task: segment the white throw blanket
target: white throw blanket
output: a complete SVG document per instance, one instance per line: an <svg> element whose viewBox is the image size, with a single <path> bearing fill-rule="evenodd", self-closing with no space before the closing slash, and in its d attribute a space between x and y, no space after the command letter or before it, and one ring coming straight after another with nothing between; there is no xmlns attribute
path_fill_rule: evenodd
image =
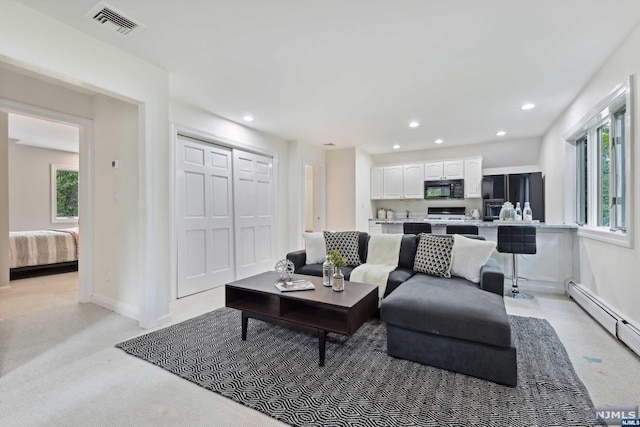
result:
<svg viewBox="0 0 640 427"><path fill-rule="evenodd" d="M357 267L352 272L348 281L372 284L378 286L380 300L383 296L386 288L389 273L395 269L398 264L400 247L403 234L383 234L381 235L372 235L369 240L368 249L367 262Z"/></svg>

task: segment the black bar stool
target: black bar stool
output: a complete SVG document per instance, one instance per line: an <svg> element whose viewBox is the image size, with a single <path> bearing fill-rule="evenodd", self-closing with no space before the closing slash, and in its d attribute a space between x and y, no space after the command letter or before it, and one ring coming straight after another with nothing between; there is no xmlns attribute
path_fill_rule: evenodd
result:
<svg viewBox="0 0 640 427"><path fill-rule="evenodd" d="M431 233L432 231L431 224L426 222L403 222L403 234L410 234Z"/></svg>
<svg viewBox="0 0 640 427"><path fill-rule="evenodd" d="M479 233L478 227L474 225L463 225L453 224L451 225L446 225L446 234L461 234L478 235Z"/></svg>
<svg viewBox="0 0 640 427"><path fill-rule="evenodd" d="M498 226L497 235L497 251L501 253L511 253L513 265L512 268L512 288L504 294L506 296L519 299L532 299L534 296L524 293L518 291L518 281L517 254L536 254L536 227L532 226L514 226Z"/></svg>

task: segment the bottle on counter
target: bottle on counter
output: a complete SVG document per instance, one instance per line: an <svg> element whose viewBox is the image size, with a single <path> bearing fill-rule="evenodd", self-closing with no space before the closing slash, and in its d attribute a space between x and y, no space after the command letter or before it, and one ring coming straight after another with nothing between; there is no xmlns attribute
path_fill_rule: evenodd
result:
<svg viewBox="0 0 640 427"><path fill-rule="evenodd" d="M523 213L523 220L526 221L532 221L532 211L529 202L525 202L525 205Z"/></svg>
<svg viewBox="0 0 640 427"><path fill-rule="evenodd" d="M515 214L515 221L522 221L523 217L522 208L521 210L520 202L518 202L516 203Z"/></svg>
<svg viewBox="0 0 640 427"><path fill-rule="evenodd" d="M327 287L331 287L332 285L332 279L334 271L334 267L332 262L330 261L329 256L330 255L326 255L325 261L323 264L323 285Z"/></svg>

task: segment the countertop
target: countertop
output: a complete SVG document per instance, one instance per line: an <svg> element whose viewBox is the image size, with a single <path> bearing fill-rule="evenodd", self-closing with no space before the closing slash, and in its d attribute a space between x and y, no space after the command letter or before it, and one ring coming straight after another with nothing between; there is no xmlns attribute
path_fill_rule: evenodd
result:
<svg viewBox="0 0 640 427"><path fill-rule="evenodd" d="M399 225L405 222L428 222L435 226L451 224L456 224L475 225L481 228L494 228L500 225L530 225L542 228L571 229L576 229L579 227L575 224L555 224L543 223L515 222L508 222L502 223L490 221L474 220L469 219L462 221L432 220L427 220L423 218L401 218L397 219L369 219L377 224L394 224Z"/></svg>

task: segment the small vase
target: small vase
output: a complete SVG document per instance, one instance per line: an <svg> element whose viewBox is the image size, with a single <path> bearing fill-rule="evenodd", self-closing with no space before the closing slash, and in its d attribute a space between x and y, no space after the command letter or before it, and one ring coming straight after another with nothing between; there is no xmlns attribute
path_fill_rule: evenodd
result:
<svg viewBox="0 0 640 427"><path fill-rule="evenodd" d="M334 273L333 276L333 282L332 287L333 291L340 292L344 290L344 276L339 268L336 268Z"/></svg>

